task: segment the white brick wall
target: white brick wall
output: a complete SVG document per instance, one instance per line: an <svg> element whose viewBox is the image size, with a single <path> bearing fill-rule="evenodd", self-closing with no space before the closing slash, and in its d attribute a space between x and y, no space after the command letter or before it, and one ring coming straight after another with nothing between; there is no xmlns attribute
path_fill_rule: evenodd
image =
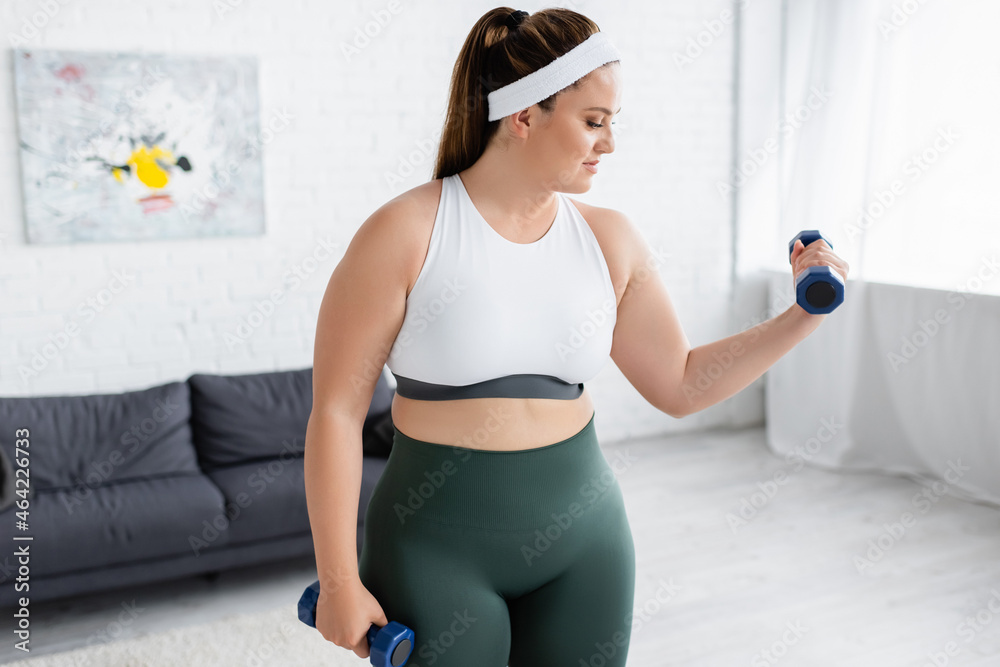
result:
<svg viewBox="0 0 1000 667"><path fill-rule="evenodd" d="M295 118L263 150L267 234L261 237L39 246L25 245L9 48L0 56L0 197L0 396L122 391L185 378L192 372L250 372L304 367L311 364L317 311L329 276L360 224L384 202L430 178L434 154L419 160L421 144L434 147L441 129L450 75L458 50L475 20L496 4L481 2L349 2L237 0L168 0L154 3L127 0L9 0L0 4L3 39L47 8L57 12L27 42L27 47L216 54L256 54L260 60L261 122L283 109ZM622 210L640 225L652 245L670 255L661 272L693 345L730 335L731 205L717 194L716 183L727 178L731 157L734 25L711 35L708 24L732 9L732 0L625 0L612 4L570 0L559 4L591 16L623 50L625 87L616 150L582 201ZM589 386L596 398L598 428L606 439L726 425L742 396L683 420L675 420L647 405L611 362ZM36 377L23 382L18 371L72 322L80 329L65 349L57 349ZM334 256L315 263L315 269L297 289L290 289L281 276L312 254L328 236L336 245ZM275 288L285 296L246 340L232 346L227 341ZM349 61L341 51L379 12L390 19ZM674 57L699 40L706 44L692 63L679 67ZM393 189L387 183L413 155L417 158L414 172ZM135 276L119 294L106 291L116 270ZM79 304L110 297L92 320L83 316ZM237 6L221 17L215 8L226 2ZM535 12L545 5L517 7Z"/></svg>

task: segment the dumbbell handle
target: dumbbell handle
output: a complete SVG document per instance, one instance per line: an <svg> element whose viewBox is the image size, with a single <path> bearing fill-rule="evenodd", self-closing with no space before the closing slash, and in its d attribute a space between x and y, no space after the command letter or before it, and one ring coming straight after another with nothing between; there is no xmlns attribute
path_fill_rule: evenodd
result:
<svg viewBox="0 0 1000 667"><path fill-rule="evenodd" d="M832 244L826 238L822 236L818 230L803 230L792 239L789 243L789 262L794 251L795 242L801 239L803 246L807 246L816 241L821 240L825 241L832 249Z"/></svg>
<svg viewBox="0 0 1000 667"><path fill-rule="evenodd" d="M410 628L391 620L386 626L380 627L375 624L371 624L366 634L366 639L371 651L370 662L377 667L399 667L406 664L414 643L414 633ZM304 590L298 604L298 615L300 620L311 627L315 627L315 615L320 589L318 580Z"/></svg>

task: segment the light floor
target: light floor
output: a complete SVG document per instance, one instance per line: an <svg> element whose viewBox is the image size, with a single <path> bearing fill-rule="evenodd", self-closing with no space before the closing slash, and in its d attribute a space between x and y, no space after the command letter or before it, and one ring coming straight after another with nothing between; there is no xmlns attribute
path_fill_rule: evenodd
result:
<svg viewBox="0 0 1000 667"><path fill-rule="evenodd" d="M933 494L927 505L913 502L923 487L907 479L876 474L833 473L807 467L797 471L766 449L763 428L659 437L603 446L609 462L627 450L618 478L625 496L637 554L636 608L628 665L647 667L672 665L739 666L955 666L1000 667L1000 510ZM33 605L32 656L76 648L117 626L123 598L135 598L143 610L119 637L210 621L228 613L270 609L291 603L316 576L312 557L221 573L213 580L201 577L88 597ZM12 648L10 619L4 618L0 662L28 657ZM756 514L734 530L726 514L737 515L743 499L756 502ZM783 484L769 484L780 469L788 473ZM908 511L916 521L893 528ZM596 646L593 666L601 665ZM859 570L860 558L870 561Z"/></svg>

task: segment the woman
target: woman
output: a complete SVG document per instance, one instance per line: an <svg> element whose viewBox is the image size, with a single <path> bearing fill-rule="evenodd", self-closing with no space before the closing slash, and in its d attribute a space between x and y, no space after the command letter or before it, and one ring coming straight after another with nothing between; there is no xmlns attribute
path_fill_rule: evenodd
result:
<svg viewBox="0 0 1000 667"><path fill-rule="evenodd" d="M594 435L594 405L583 385L611 358L645 399L666 413L679 418L724 400L747 386L818 326L824 317L793 306L773 319L731 337L692 349L656 271L652 251L634 225L619 211L589 206L565 196L589 190L600 157L615 150L611 122L620 109L621 81L617 51L590 19L566 8L547 9L531 15L502 6L485 14L474 26L456 62L434 179L386 203L360 227L331 278L319 312L315 350L313 408L308 425L305 455L307 495L321 589L315 625L325 638L366 658L368 625L399 621L415 631L411 665L498 667L626 664L635 583L633 543L619 487ZM383 364L398 380L391 413L395 429L390 459L366 509L361 560L355 550L361 463L361 427ZM792 252L793 276L814 265L830 265L846 278L849 266L820 241ZM733 356L731 366L708 386L691 382L723 352Z"/></svg>

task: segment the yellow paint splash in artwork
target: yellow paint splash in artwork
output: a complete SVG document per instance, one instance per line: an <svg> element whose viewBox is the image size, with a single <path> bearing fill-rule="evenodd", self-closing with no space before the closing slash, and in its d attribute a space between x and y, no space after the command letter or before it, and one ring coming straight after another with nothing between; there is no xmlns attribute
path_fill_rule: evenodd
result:
<svg viewBox="0 0 1000 667"><path fill-rule="evenodd" d="M138 179L147 186L151 188L163 188L169 180L169 174L156 162L156 158L167 158L170 162L175 162L172 152L161 148L157 145L150 150L142 143L131 155L127 163L132 166ZM115 177L122 180L116 172Z"/></svg>

